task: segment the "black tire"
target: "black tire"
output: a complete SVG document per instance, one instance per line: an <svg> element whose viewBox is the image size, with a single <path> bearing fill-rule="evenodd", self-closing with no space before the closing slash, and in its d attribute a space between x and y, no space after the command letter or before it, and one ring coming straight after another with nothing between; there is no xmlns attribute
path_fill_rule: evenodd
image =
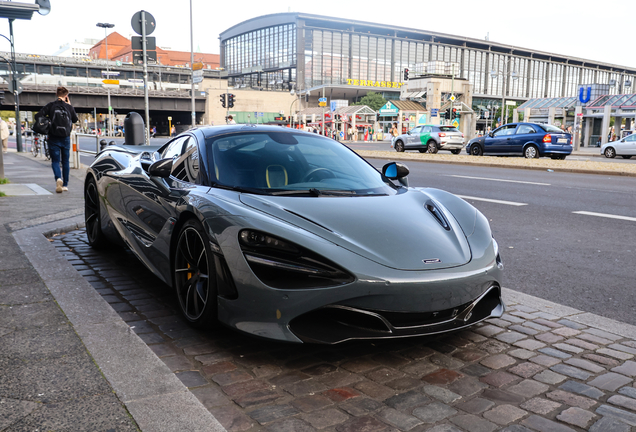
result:
<svg viewBox="0 0 636 432"><path fill-rule="evenodd" d="M452 154L457 155L459 155L461 153L461 149L453 149L451 150L450 150Z"/></svg>
<svg viewBox="0 0 636 432"><path fill-rule="evenodd" d="M528 145L524 151L524 157L529 159L534 158L539 158L539 152L537 147L533 145Z"/></svg>
<svg viewBox="0 0 636 432"><path fill-rule="evenodd" d="M616 156L616 152L614 148L612 147L607 147L604 152L605 157L608 158L615 158Z"/></svg>
<svg viewBox="0 0 636 432"><path fill-rule="evenodd" d="M556 160L564 160L566 157L566 155L550 155L551 159Z"/></svg>
<svg viewBox="0 0 636 432"><path fill-rule="evenodd" d="M217 323L218 308L217 301L216 269L212 252L209 245L209 240L201 223L196 219L190 219L182 227L177 238L177 243L174 251L173 272L173 285L183 317L193 326L199 328L204 328L212 326Z"/></svg>
<svg viewBox="0 0 636 432"><path fill-rule="evenodd" d="M105 247L109 243L101 229L102 216L101 215L101 203L95 179L91 176L87 180L85 187L85 226L88 242L91 247L98 249Z"/></svg>
<svg viewBox="0 0 636 432"><path fill-rule="evenodd" d="M631 155L622 155L621 157L624 159L630 159L631 157Z"/></svg>
<svg viewBox="0 0 636 432"><path fill-rule="evenodd" d="M398 152L404 152L405 149L404 146L403 142L400 140L399 140L395 142L394 147L397 153Z"/></svg>
<svg viewBox="0 0 636 432"><path fill-rule="evenodd" d="M427 152L427 148L420 148L417 150L421 153L425 153Z"/></svg>
<svg viewBox="0 0 636 432"><path fill-rule="evenodd" d="M473 144L470 148L470 154L474 156L481 156L483 155L483 151L481 147L477 144Z"/></svg>
<svg viewBox="0 0 636 432"><path fill-rule="evenodd" d="M427 143L427 152L431 154L435 154L438 152L438 148L436 142L433 140L429 140Z"/></svg>

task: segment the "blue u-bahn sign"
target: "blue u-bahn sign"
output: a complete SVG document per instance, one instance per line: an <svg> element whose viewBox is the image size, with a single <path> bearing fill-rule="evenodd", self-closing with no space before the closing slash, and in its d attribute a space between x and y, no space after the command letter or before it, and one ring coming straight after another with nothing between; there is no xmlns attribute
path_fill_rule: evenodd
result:
<svg viewBox="0 0 636 432"><path fill-rule="evenodd" d="M588 86L587 89L587 93L585 97L584 96L585 87L580 87L579 92L579 101L584 104L590 101L591 95L591 86Z"/></svg>

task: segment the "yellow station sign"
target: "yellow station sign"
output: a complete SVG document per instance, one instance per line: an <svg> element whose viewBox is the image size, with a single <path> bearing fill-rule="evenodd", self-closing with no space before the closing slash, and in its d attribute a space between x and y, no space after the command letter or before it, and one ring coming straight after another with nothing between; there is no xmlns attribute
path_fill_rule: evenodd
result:
<svg viewBox="0 0 636 432"><path fill-rule="evenodd" d="M105 79L101 82L103 82L103 84L115 85L119 85L119 80L113 79Z"/></svg>

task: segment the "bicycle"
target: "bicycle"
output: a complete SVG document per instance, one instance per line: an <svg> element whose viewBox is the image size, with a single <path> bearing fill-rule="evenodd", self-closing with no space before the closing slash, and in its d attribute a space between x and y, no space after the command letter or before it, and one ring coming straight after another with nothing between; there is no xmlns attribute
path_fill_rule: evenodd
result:
<svg viewBox="0 0 636 432"><path fill-rule="evenodd" d="M33 142L31 146L31 151L34 157L36 157L41 154L46 160L50 160L50 155L48 145L48 141L46 135L38 135L33 136Z"/></svg>

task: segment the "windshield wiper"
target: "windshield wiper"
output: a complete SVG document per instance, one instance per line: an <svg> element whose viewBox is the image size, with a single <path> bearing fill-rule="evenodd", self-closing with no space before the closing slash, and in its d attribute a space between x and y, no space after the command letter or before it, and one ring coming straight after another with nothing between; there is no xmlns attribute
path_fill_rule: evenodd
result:
<svg viewBox="0 0 636 432"><path fill-rule="evenodd" d="M312 196L316 197L323 196L368 196L366 195L358 195L355 191L341 190L326 190L315 188L311 188L304 190L281 190L273 191L269 194L277 196Z"/></svg>
<svg viewBox="0 0 636 432"><path fill-rule="evenodd" d="M212 187L240 192L244 193L261 194L266 194L266 191L262 189L257 188L253 188L234 186L225 185L218 183L212 183Z"/></svg>

